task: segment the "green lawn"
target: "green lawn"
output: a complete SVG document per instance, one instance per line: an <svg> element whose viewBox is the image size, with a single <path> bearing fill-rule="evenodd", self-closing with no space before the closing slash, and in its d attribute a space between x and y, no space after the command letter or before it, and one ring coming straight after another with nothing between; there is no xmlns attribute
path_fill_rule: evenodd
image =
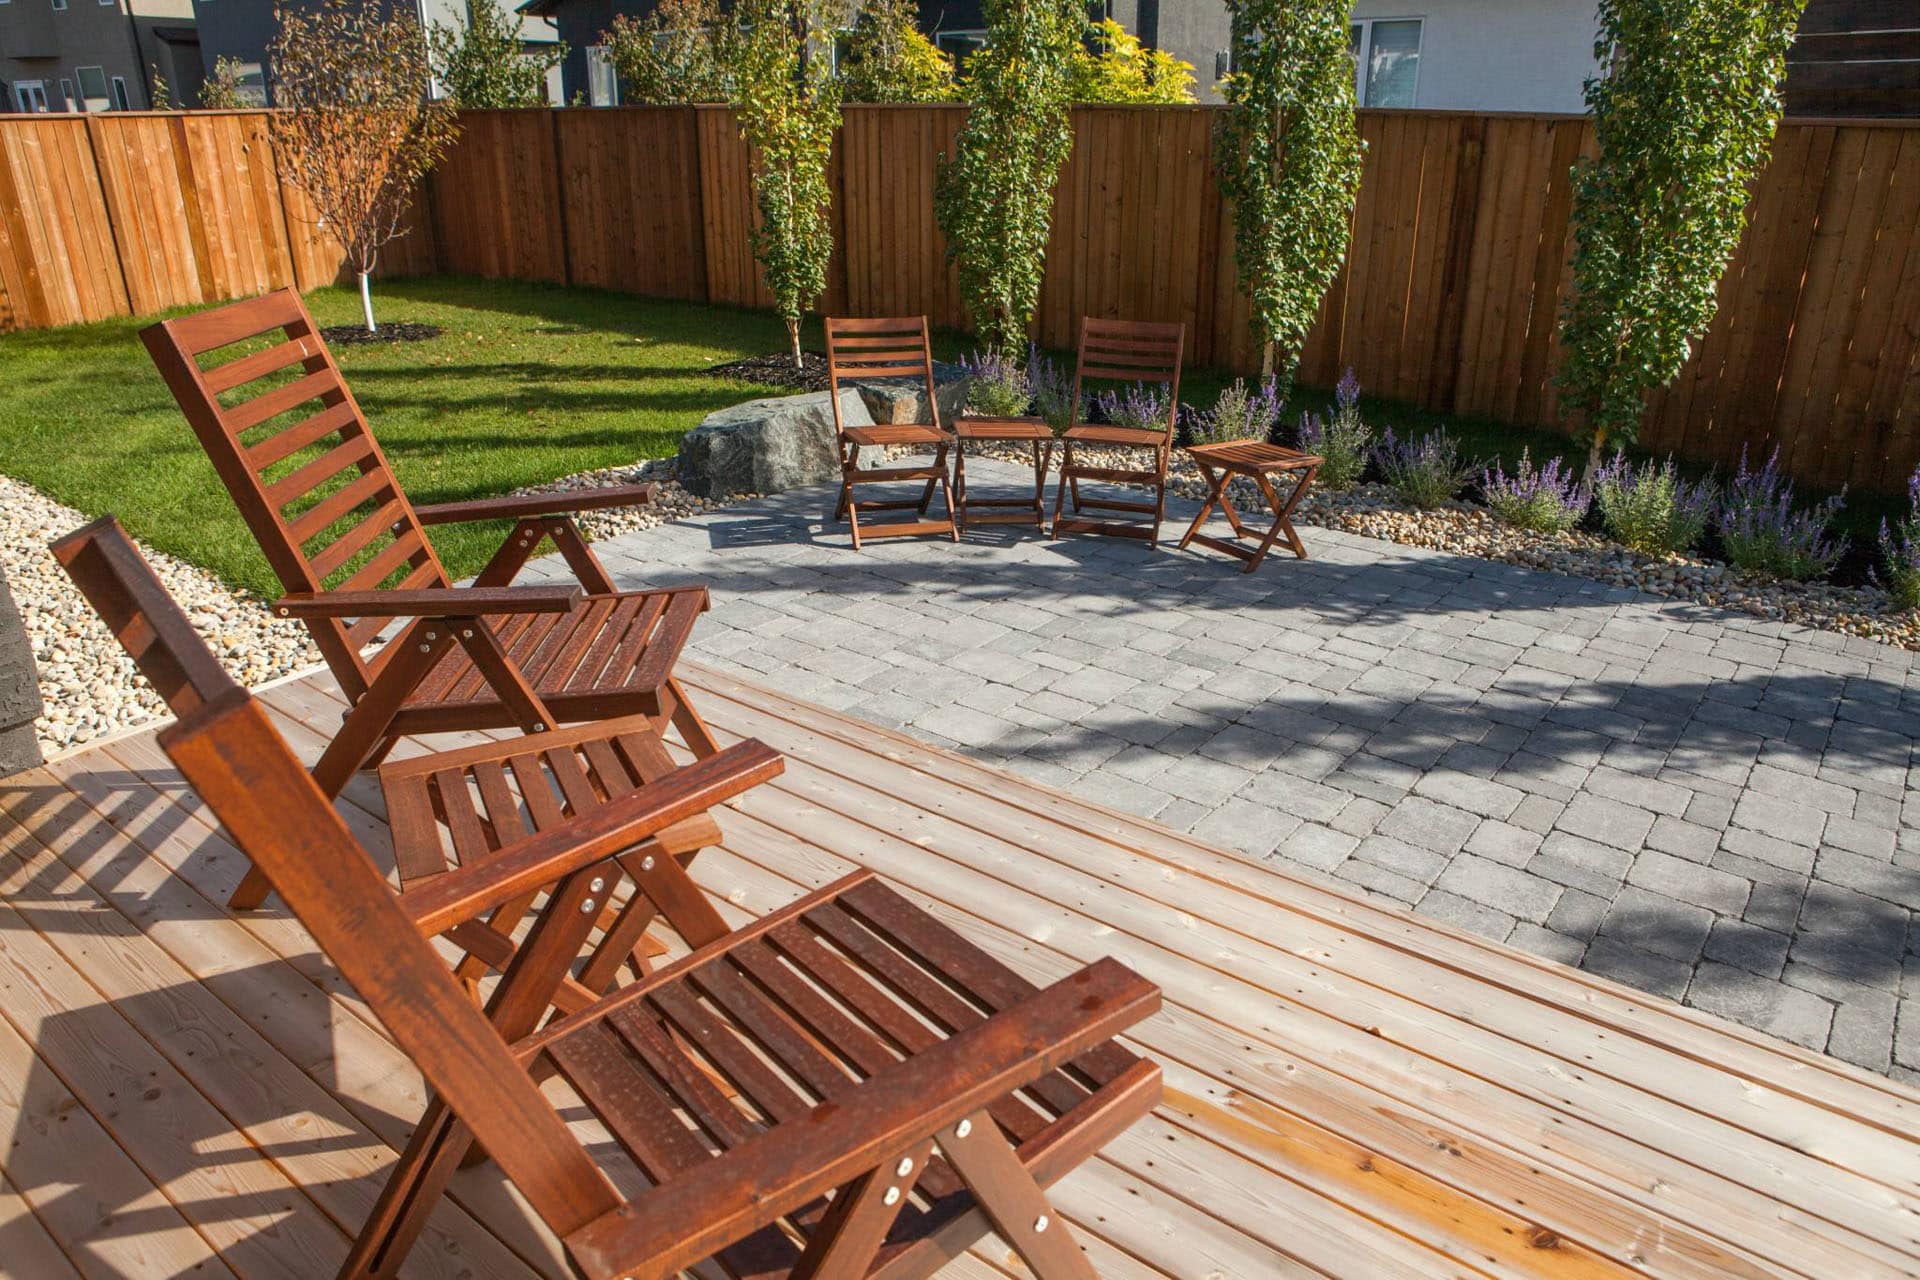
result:
<svg viewBox="0 0 1920 1280"><path fill-rule="evenodd" d="M444 278L380 283L375 292L379 319L440 324L444 335L422 343L338 347L336 354L410 494L422 504L491 495L568 474L672 453L682 434L713 410L766 393L766 389L704 373L710 365L781 349L785 332L772 314L538 285ZM117 321L0 336L0 473L15 476L91 516L113 511L138 537L256 592L277 595L277 584L137 339L144 320ZM1474 459L1516 459L1522 448L1583 463L1580 449L1562 435L1431 413L1370 398L1362 403L1370 422L1406 434L1445 424ZM436 527L435 543L454 575L474 573L498 543L503 525ZM359 313L356 294L331 288L312 295L309 303L322 324L352 323ZM1859 494L1841 518L1857 542L1867 542L1889 500ZM1184 379L1183 400L1206 408L1232 375L1195 369ZM951 360L972 344L961 335L938 334L935 354ZM1329 393L1301 387L1288 412L1325 405ZM806 345L819 346L818 327L810 324Z"/></svg>

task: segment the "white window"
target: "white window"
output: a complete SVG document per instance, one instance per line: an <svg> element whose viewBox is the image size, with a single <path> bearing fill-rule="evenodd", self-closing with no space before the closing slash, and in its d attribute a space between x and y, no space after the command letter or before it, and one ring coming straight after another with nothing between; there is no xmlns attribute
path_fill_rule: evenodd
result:
<svg viewBox="0 0 1920 1280"><path fill-rule="evenodd" d="M934 37L935 45L952 58L957 70L963 67L967 58L987 45L987 32L983 29L973 30L954 30L937 32Z"/></svg>
<svg viewBox="0 0 1920 1280"><path fill-rule="evenodd" d="M108 110L111 104L109 82L103 68L99 66L82 66L76 68L82 109L90 112Z"/></svg>
<svg viewBox="0 0 1920 1280"><path fill-rule="evenodd" d="M589 104L593 106L616 106L619 100L617 72L604 46L594 45L586 48Z"/></svg>
<svg viewBox="0 0 1920 1280"><path fill-rule="evenodd" d="M1414 107L1423 20L1418 18L1368 19L1354 21L1350 29L1350 49L1355 65L1356 102L1362 107Z"/></svg>
<svg viewBox="0 0 1920 1280"><path fill-rule="evenodd" d="M67 0L52 0L51 6L54 11L64 11L68 8Z"/></svg>
<svg viewBox="0 0 1920 1280"><path fill-rule="evenodd" d="M44 81L15 81L14 91L20 110L24 112L47 112L49 108Z"/></svg>
<svg viewBox="0 0 1920 1280"><path fill-rule="evenodd" d="M72 81L66 78L59 78L60 111L71 112L79 110L74 94Z"/></svg>
<svg viewBox="0 0 1920 1280"><path fill-rule="evenodd" d="M265 80L261 64L256 61L239 64L236 79L236 88L240 101L248 106L264 108L267 104L267 98Z"/></svg>
<svg viewBox="0 0 1920 1280"><path fill-rule="evenodd" d="M116 76L112 78L112 93L114 109L125 111L131 109L131 105L126 82L123 77Z"/></svg>

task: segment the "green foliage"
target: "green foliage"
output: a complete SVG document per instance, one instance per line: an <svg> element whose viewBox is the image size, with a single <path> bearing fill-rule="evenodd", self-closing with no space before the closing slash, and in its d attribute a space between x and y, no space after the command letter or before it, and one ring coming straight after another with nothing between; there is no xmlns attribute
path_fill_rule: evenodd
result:
<svg viewBox="0 0 1920 1280"><path fill-rule="evenodd" d="M1318 486L1331 491L1343 491L1359 481L1364 473L1373 448L1373 432L1360 411L1360 384L1353 370L1348 368L1336 388L1334 401L1329 407L1324 421L1318 414L1303 413L1298 434L1301 450L1324 459L1315 479Z"/></svg>
<svg viewBox="0 0 1920 1280"><path fill-rule="evenodd" d="M1074 60L1071 95L1074 102L1109 104L1189 104L1193 102L1194 66L1160 49L1146 49L1139 39L1110 17L1092 25L1092 49L1083 44Z"/></svg>
<svg viewBox="0 0 1920 1280"><path fill-rule="evenodd" d="M916 5L910 0L864 0L854 22L842 68L842 94L847 102L904 103L951 101L958 95L952 59L918 30Z"/></svg>
<svg viewBox="0 0 1920 1280"><path fill-rule="evenodd" d="M1648 555L1666 555L1684 552L1699 541L1711 514L1717 494L1709 483L1690 484L1681 480L1671 456L1661 465L1649 461L1636 468L1618 453L1610 463L1594 472L1593 489L1607 533L1631 549Z"/></svg>
<svg viewBox="0 0 1920 1280"><path fill-rule="evenodd" d="M1079 0L986 0L987 46L968 59L965 85L971 106L951 160L942 155L936 187L936 218L957 268L961 293L975 330L992 347L1015 347L1024 342L1040 291L1057 175L1072 146L1069 112L1071 72L1086 21Z"/></svg>
<svg viewBox="0 0 1920 1280"><path fill-rule="evenodd" d="M732 70L738 51L738 29L715 0L664 0L641 21L618 15L600 40L619 76L623 101L639 104L721 103L733 99Z"/></svg>
<svg viewBox="0 0 1920 1280"><path fill-rule="evenodd" d="M217 58L210 74L203 80L197 95L199 107L209 109L240 109L261 104L250 101L241 85L242 63L233 57L222 55Z"/></svg>
<svg viewBox="0 0 1920 1280"><path fill-rule="evenodd" d="M962 358L961 364L969 380L966 410L969 415L984 418L1011 418L1025 415L1033 399L1028 368L1010 357L1003 349L991 349Z"/></svg>
<svg viewBox="0 0 1920 1280"><path fill-rule="evenodd" d="M1600 0L1596 54L1604 73L1585 85L1600 154L1576 167L1573 198L1574 292L1561 320L1566 359L1559 378L1571 406L1585 411L1594 463L1608 439L1631 440L1637 435L1646 390L1672 381L1715 312L1718 281L1743 232L1750 184L1764 165L1781 110L1778 86L1805 0Z"/></svg>
<svg viewBox="0 0 1920 1280"><path fill-rule="evenodd" d="M1235 70L1221 85L1230 107L1219 123L1217 141L1221 186L1233 207L1236 259L1241 289L1249 296L1254 334L1264 344L1263 371L1281 374L1283 397L1322 298L1344 261L1361 173L1363 146L1355 124L1353 66L1348 49L1350 0L1226 0L1234 23L1232 41ZM1276 360L1276 347L1285 351L1284 366Z"/></svg>
<svg viewBox="0 0 1920 1280"><path fill-rule="evenodd" d="M1389 428L1372 456L1384 480L1406 503L1424 509L1438 507L1454 497L1471 477L1474 469L1471 463L1462 457L1458 445L1443 427L1414 440L1400 441Z"/></svg>
<svg viewBox="0 0 1920 1280"><path fill-rule="evenodd" d="M742 135L752 148L753 182L759 219L753 237L754 253L786 325L796 369L801 365L800 317L826 289L826 273L833 247L828 166L840 117L838 86L827 59L817 53L831 37L829 14L820 0L740 0L740 31L734 64L733 95Z"/></svg>
<svg viewBox="0 0 1920 1280"><path fill-rule="evenodd" d="M436 25L429 35L434 72L452 103L458 108L519 108L547 106L547 76L567 55L565 43L528 47L521 39L517 15L509 13L497 0L467 0L468 21L464 29Z"/></svg>

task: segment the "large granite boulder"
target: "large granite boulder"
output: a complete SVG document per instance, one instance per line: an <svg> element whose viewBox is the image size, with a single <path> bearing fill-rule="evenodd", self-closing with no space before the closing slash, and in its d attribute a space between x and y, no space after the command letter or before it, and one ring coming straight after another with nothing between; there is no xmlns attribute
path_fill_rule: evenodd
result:
<svg viewBox="0 0 1920 1280"><path fill-rule="evenodd" d="M41 764L34 723L43 709L33 655L22 620L9 591L4 571L0 568L0 778Z"/></svg>
<svg viewBox="0 0 1920 1280"><path fill-rule="evenodd" d="M688 490L702 497L771 493L838 480L840 469L831 392L820 392L750 401L711 414L681 440L678 463L679 480ZM860 394L850 387L839 392L842 421L847 426L870 426L875 422ZM861 466L880 465L882 450L862 450Z"/></svg>
<svg viewBox="0 0 1920 1280"><path fill-rule="evenodd" d="M924 380L918 377L867 379L855 384L874 422L884 424L929 423ZM960 416L965 404L971 379L962 366L936 361L934 365L935 390L939 405L941 423L949 425Z"/></svg>

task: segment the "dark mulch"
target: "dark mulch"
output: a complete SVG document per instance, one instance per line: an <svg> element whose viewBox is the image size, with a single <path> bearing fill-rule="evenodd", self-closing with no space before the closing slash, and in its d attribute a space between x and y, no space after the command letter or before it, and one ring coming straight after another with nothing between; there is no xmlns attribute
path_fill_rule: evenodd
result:
<svg viewBox="0 0 1920 1280"><path fill-rule="evenodd" d="M753 357L712 366L708 372L718 376L733 378L751 383L793 391L823 391L830 386L827 360L823 354L815 351L804 351L802 369L795 370L790 353L782 352Z"/></svg>
<svg viewBox="0 0 1920 1280"><path fill-rule="evenodd" d="M381 323L376 331L370 332L362 325L341 325L324 327L321 331L323 339L331 345L416 342L439 337L444 331L442 326L402 322Z"/></svg>

